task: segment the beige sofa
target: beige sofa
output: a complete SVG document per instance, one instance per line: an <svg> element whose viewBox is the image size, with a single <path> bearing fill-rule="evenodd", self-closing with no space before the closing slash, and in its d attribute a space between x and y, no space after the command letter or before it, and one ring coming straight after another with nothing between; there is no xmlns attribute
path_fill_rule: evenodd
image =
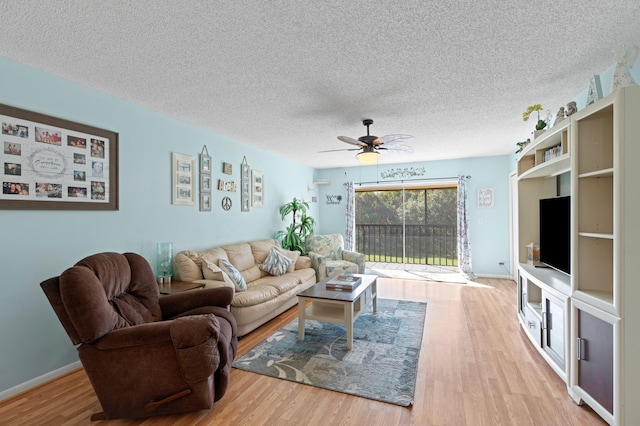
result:
<svg viewBox="0 0 640 426"><path fill-rule="evenodd" d="M188 250L177 253L175 257L175 273L178 280L204 283L206 288L227 286L236 289L230 309L237 322L237 335L241 337L297 304L297 293L315 284L316 274L308 257L300 256L298 252L292 252L282 249L276 240L270 239L227 245L198 252ZM205 279L203 272L203 265L211 267L211 263L221 264L220 259L226 260L236 268L245 280L247 289L239 292L227 273L218 273L219 279ZM282 276L273 276L259 268L274 247L285 256L294 261ZM210 272L207 277L211 278Z"/></svg>

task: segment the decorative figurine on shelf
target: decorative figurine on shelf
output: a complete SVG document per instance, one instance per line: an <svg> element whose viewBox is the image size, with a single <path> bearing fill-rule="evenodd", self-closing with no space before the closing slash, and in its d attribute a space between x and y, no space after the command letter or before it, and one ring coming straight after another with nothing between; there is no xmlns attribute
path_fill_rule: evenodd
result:
<svg viewBox="0 0 640 426"><path fill-rule="evenodd" d="M537 123L535 127L537 131L543 130L548 124L544 120L540 119L540 112L543 108L541 104L535 104L528 107L526 111L522 115L524 121L528 121L528 120L533 112L537 112Z"/></svg>
<svg viewBox="0 0 640 426"><path fill-rule="evenodd" d="M603 97L603 95L600 77L599 75L593 75L590 81L590 85L588 91L587 101L587 105L590 105L597 101Z"/></svg>
<svg viewBox="0 0 640 426"><path fill-rule="evenodd" d="M568 117L572 115L578 111L577 106L575 101L572 101L567 104L567 109L566 116Z"/></svg>
<svg viewBox="0 0 640 426"><path fill-rule="evenodd" d="M624 53L616 55L616 63L612 80L611 93L621 87L632 86L637 84L634 80L630 73L630 69L633 68L639 54L639 47L636 45L626 50Z"/></svg>
<svg viewBox="0 0 640 426"><path fill-rule="evenodd" d="M564 105L562 108L561 106L556 116L556 118L554 122L554 126L558 124L560 121L564 120L565 116L565 110Z"/></svg>
<svg viewBox="0 0 640 426"><path fill-rule="evenodd" d="M530 139L525 140L527 141L517 142L516 145L518 146L518 150L515 152L516 154L522 152L525 147L530 143Z"/></svg>

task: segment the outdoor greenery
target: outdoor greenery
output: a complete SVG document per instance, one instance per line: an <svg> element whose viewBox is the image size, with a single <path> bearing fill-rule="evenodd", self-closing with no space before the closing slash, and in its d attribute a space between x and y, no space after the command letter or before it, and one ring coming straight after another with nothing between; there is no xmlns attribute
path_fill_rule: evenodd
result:
<svg viewBox="0 0 640 426"><path fill-rule="evenodd" d="M407 224L456 225L457 188L434 188L432 189L410 189L404 191L405 205L405 219ZM356 224L402 224L403 210L403 195L401 190L356 192Z"/></svg>
<svg viewBox="0 0 640 426"><path fill-rule="evenodd" d="M402 262L403 240L405 245L406 262L420 264L457 265L456 222L457 189L453 187L443 188L408 189L404 191L400 190L386 190L362 192L356 192L356 245L358 250L364 253L371 261ZM405 228L403 233L403 213Z"/></svg>

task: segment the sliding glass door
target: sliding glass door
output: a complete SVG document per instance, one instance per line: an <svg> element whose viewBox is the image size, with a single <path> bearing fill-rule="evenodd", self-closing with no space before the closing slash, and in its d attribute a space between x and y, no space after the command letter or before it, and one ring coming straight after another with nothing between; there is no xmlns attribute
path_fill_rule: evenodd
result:
<svg viewBox="0 0 640 426"><path fill-rule="evenodd" d="M356 249L366 255L367 261L372 262L452 266L457 266L456 223L456 204L457 190L455 186L441 186L435 186L380 188L360 188L356 190Z"/></svg>

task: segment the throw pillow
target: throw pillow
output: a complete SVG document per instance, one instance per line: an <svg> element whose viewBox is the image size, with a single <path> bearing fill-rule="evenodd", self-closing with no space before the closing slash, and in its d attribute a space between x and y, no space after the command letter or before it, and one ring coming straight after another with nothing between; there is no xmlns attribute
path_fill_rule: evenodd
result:
<svg viewBox="0 0 640 426"><path fill-rule="evenodd" d="M274 247L270 251L267 257L263 263L257 266L258 268L274 276L279 276L285 274L293 262L290 258L287 257L282 254Z"/></svg>
<svg viewBox="0 0 640 426"><path fill-rule="evenodd" d="M237 292L239 292L247 290L247 285L241 273L231 263L224 259L219 259L219 266L221 270L227 274L234 284Z"/></svg>
<svg viewBox="0 0 640 426"><path fill-rule="evenodd" d="M205 257L202 257L202 270L204 278L208 280L213 280L224 281L223 273L221 269L212 261Z"/></svg>
<svg viewBox="0 0 640 426"><path fill-rule="evenodd" d="M300 252L287 250L280 247L276 247L279 253L283 254L286 257L292 260L291 266L287 269L287 272L291 272L295 271L295 266L298 259L300 255Z"/></svg>

